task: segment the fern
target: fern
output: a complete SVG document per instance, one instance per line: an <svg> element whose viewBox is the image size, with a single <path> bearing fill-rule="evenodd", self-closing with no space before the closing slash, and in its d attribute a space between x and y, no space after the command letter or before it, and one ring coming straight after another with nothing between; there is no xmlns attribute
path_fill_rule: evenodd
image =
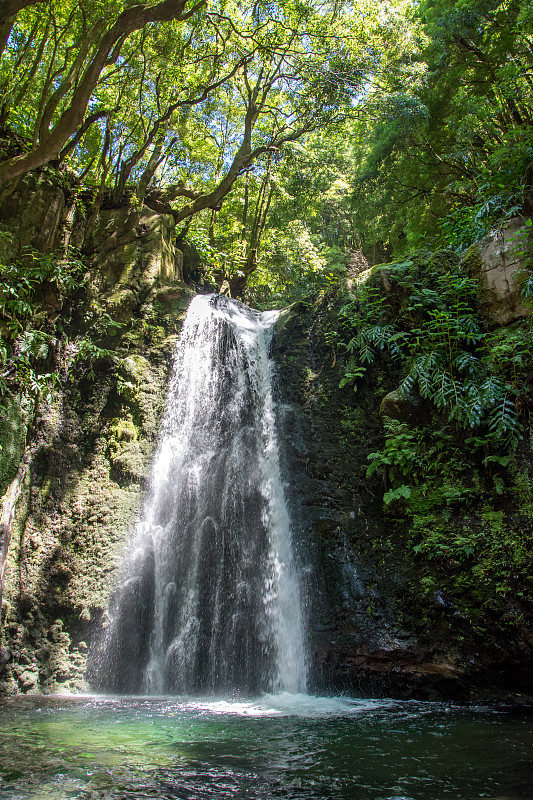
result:
<svg viewBox="0 0 533 800"><path fill-rule="evenodd" d="M375 353L373 349L368 343L362 342L359 346L359 352L361 360L365 363L369 364L374 362L375 358Z"/></svg>
<svg viewBox="0 0 533 800"><path fill-rule="evenodd" d="M343 377L339 383L339 388L343 388L347 385L354 383L353 389L357 392L357 387L356 380L364 375L366 371L366 367L357 364L355 357L351 356L349 360Z"/></svg>
<svg viewBox="0 0 533 800"><path fill-rule="evenodd" d="M493 410L488 419L488 426L490 431L505 442L511 449L516 450L523 430L518 418L514 402L507 398L503 398L499 405Z"/></svg>
<svg viewBox="0 0 533 800"><path fill-rule="evenodd" d="M470 353L464 351L460 351L455 357L453 361L453 366L458 373L473 378L482 374L482 367L478 358L477 358Z"/></svg>
<svg viewBox="0 0 533 800"><path fill-rule="evenodd" d="M403 484L395 489L391 489L384 494L383 499L384 503L388 505L392 502L401 499L409 499L411 495L411 489L408 485Z"/></svg>
<svg viewBox="0 0 533 800"><path fill-rule="evenodd" d="M404 396L408 394L413 390L415 383L415 376L412 374L408 374L400 384L399 389L400 396Z"/></svg>
<svg viewBox="0 0 533 800"><path fill-rule="evenodd" d="M389 267L388 274L392 283L396 283L401 291L385 295L378 286L359 286L357 302L346 304L340 311L341 324L351 335L345 348L356 361L349 365L341 382L343 386L355 382L367 365L374 363L381 351L402 364L403 376L399 389L402 395L418 389L419 394L457 426L476 433L493 447L515 449L524 431L519 416L527 411L527 402L521 402L521 395L530 392L530 376L533 371L533 333L522 326L495 332L484 330L477 309L478 284L459 270L421 276L414 261L408 260ZM402 299L399 309L397 303L398 296Z"/></svg>

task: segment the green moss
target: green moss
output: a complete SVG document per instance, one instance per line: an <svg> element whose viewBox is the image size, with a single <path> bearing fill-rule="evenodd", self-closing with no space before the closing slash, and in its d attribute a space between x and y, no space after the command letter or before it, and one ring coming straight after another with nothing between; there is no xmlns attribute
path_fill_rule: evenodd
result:
<svg viewBox="0 0 533 800"><path fill-rule="evenodd" d="M342 428L346 431L355 434L364 429L368 421L368 415L362 407L358 406L350 408L345 405L340 410L340 420Z"/></svg>
<svg viewBox="0 0 533 800"><path fill-rule="evenodd" d="M140 434L130 415L124 418L115 419L110 425L108 437L108 448L109 458L116 478L120 482L124 479L139 481L144 477L146 466L146 457L140 442Z"/></svg>
<svg viewBox="0 0 533 800"><path fill-rule="evenodd" d="M134 403L138 400L139 394L143 387L150 383L150 365L146 358L137 354L131 354L122 360L117 382L117 390L120 395L126 399Z"/></svg>
<svg viewBox="0 0 533 800"><path fill-rule="evenodd" d="M132 312L138 308L139 302L137 294L128 287L121 287L111 294L107 300L106 305L106 309L114 321L125 322L131 319Z"/></svg>
<svg viewBox="0 0 533 800"><path fill-rule="evenodd" d="M468 248L461 261L463 268L467 275L474 278L479 276L482 271L482 262L479 248L477 245L473 245Z"/></svg>
<svg viewBox="0 0 533 800"><path fill-rule="evenodd" d="M131 417L129 416L125 418L119 418L112 421L109 428L109 438L108 436L109 447L111 451L121 443L125 442L138 441L139 437L139 433Z"/></svg>
<svg viewBox="0 0 533 800"><path fill-rule="evenodd" d="M144 341L153 347L156 347L164 341L166 337L166 332L164 327L160 325L152 325L146 322L143 327L143 333Z"/></svg>
<svg viewBox="0 0 533 800"><path fill-rule="evenodd" d="M29 414L28 401L18 396L7 394L2 399L2 403L0 407L0 493L3 494L7 486L16 474L25 446Z"/></svg>
<svg viewBox="0 0 533 800"><path fill-rule="evenodd" d="M519 467L516 464L513 473L513 479L510 488L510 492L516 499L519 512L533 520L533 482L525 465Z"/></svg>

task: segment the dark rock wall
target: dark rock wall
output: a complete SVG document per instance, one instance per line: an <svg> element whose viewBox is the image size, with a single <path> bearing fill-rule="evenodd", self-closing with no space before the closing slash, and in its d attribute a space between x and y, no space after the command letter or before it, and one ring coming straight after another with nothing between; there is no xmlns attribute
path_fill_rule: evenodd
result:
<svg viewBox="0 0 533 800"><path fill-rule="evenodd" d="M289 482L287 487L306 584L305 592L311 645L311 678L313 690L391 694L418 682L409 675L389 679L391 671L404 661L416 663L430 657L419 647L414 634L397 623L396 594L407 579L403 565L392 560L383 540L384 525L381 498L364 478L368 454L380 446L383 435L378 402L397 382L394 374L377 373L356 400L338 387L344 369L324 340L323 331L332 320L335 303L324 301L318 308L300 303L281 315L273 347L276 362L282 423L280 431Z"/></svg>
<svg viewBox="0 0 533 800"><path fill-rule="evenodd" d="M385 487L379 475L367 479L368 455L384 446L383 411L393 409L411 424L435 430L444 423L417 399L415 404L398 403L396 390L400 380L397 366L383 358L370 369L355 393L350 387L339 388L346 362L328 342L326 332L335 328L341 299L331 295L309 304L300 303L281 314L273 347L277 366L279 401L282 412L281 436L289 481L287 486L303 570L311 646L312 690L433 699L530 698L532 694L533 616L528 598L518 604L512 595L493 604L489 589L478 588L470 564L437 564L414 555L409 519L385 509L382 498ZM464 592L447 593L454 572L453 587L465 584ZM464 522L450 517L450 534ZM528 568L524 563L521 580L527 584Z"/></svg>

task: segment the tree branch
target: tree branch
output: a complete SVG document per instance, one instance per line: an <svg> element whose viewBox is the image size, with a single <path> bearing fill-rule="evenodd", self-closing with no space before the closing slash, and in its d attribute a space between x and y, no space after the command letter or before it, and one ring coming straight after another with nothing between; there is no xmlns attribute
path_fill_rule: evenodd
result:
<svg viewBox="0 0 533 800"><path fill-rule="evenodd" d="M4 51L8 41L16 16L18 12L29 6L44 2L44 0L2 0L2 4L0 10L0 57Z"/></svg>
<svg viewBox="0 0 533 800"><path fill-rule="evenodd" d="M50 130L46 138L27 153L10 159L0 164L0 186L9 182L15 178L56 158L64 145L83 122L90 98L98 82L101 73L108 62L111 52L118 58L119 50L116 46L134 31L142 28L150 22L167 22L172 20L185 21L205 5L206 0L201 0L185 11L187 0L163 0L154 6L136 5L122 12L115 22L102 37L96 50L74 91L69 105L61 115L54 127Z"/></svg>

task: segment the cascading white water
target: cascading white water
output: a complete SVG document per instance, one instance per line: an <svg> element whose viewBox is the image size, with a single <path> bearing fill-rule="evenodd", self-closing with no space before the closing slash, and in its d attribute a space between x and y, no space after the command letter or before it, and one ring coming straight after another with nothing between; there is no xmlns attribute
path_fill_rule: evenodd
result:
<svg viewBox="0 0 533 800"><path fill-rule="evenodd" d="M109 629L92 670L94 685L118 691L160 693L231 692L304 692L306 688L306 652L300 588L292 547L290 522L281 479L272 384L272 366L267 353L277 312L259 313L229 298L214 295L196 297L191 303L177 349L160 444L155 458L150 487L135 538L135 546L113 604Z"/></svg>

